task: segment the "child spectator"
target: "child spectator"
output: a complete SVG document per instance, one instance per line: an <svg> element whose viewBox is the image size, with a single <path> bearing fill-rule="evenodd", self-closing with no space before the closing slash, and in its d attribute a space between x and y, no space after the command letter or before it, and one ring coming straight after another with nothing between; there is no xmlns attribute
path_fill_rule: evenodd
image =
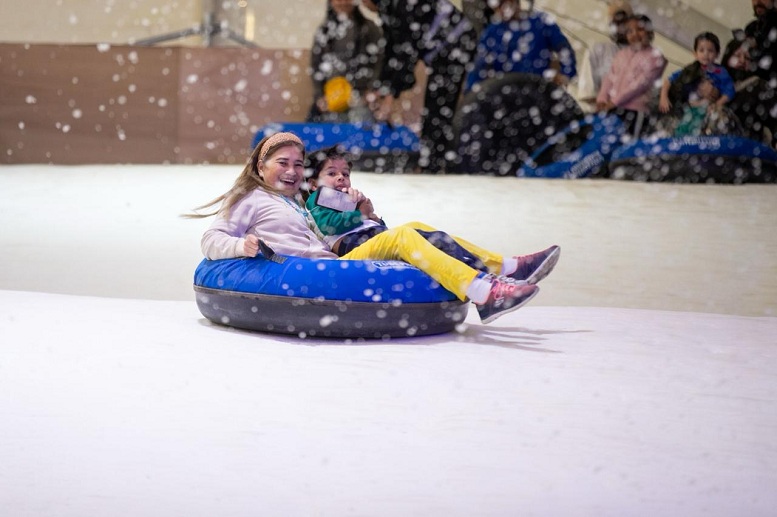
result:
<svg viewBox="0 0 777 517"><path fill-rule="evenodd" d="M497 20L489 24L480 38L474 64L466 79L465 91L469 91L478 82L506 73L513 72L535 74L543 76L559 85L565 85L577 74L575 55L570 43L550 16L545 13L532 10L533 1L527 10L521 9L520 0L502 0L497 9ZM555 53L560 65L560 74L552 66Z"/></svg>
<svg viewBox="0 0 777 517"><path fill-rule="evenodd" d="M735 93L734 83L726 68L716 63L721 49L720 41L714 33L704 32L694 38L694 51L695 61L682 69L675 72L665 79L660 93L659 110L663 113L668 113L674 108L674 115L681 114L688 103L693 100L697 108L703 104L710 110L724 106L728 102L734 97ZM715 90L719 95L715 102L709 103L709 91ZM697 90L703 81L705 83L703 87L708 95L699 97Z"/></svg>
<svg viewBox="0 0 777 517"><path fill-rule="evenodd" d="M651 19L644 15L636 15L628 18L626 35L629 46L618 51L613 60L610 70L604 79L597 98L597 111L614 111L623 119L629 132L635 136L639 135L647 125L646 119L650 113L649 105L656 85L662 75L667 63L662 53L651 45L654 37Z"/></svg>
<svg viewBox="0 0 777 517"><path fill-rule="evenodd" d="M366 92L373 87L373 81L377 79L383 57L382 32L377 25L365 17L355 4L354 0L329 0L326 19L317 29L314 37L311 55L310 71L313 83L313 102L308 117L309 122L354 122L374 119L364 98ZM346 81L351 87L351 99L344 108L329 106L324 91L326 83L335 78Z"/></svg>

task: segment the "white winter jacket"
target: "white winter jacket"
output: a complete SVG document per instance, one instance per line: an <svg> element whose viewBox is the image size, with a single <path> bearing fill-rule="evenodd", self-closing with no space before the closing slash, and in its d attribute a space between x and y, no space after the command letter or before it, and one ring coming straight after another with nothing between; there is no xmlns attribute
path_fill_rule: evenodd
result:
<svg viewBox="0 0 777 517"><path fill-rule="evenodd" d="M337 257L311 227L311 221L305 209L289 198L260 189L256 189L238 201L232 208L228 218L220 212L211 226L204 234L201 241L201 249L206 258L213 260L246 256L244 252L245 236L253 233L271 247L276 253L311 258L337 259Z"/></svg>

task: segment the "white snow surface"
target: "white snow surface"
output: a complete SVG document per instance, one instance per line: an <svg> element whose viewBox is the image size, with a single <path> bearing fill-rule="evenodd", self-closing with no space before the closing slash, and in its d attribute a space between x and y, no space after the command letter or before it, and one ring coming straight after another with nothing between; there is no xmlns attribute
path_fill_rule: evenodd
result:
<svg viewBox="0 0 777 517"><path fill-rule="evenodd" d="M773 516L777 511L777 262L777 187L768 186L684 186L611 182L357 174L353 176L391 224L419 219L505 253L532 252L554 243L562 246L562 260L531 304L484 327L473 308L457 333L383 341L316 340L241 331L209 323L197 310L190 282L199 256L199 236L208 223L176 217L228 189L241 167L117 166L93 167L13 166L0 169L0 453L0 514L11 516L400 516Z"/></svg>

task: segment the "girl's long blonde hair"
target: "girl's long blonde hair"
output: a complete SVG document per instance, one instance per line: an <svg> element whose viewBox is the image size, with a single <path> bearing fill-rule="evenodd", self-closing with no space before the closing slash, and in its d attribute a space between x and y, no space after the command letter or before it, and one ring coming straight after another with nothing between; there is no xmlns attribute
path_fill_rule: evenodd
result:
<svg viewBox="0 0 777 517"><path fill-rule="evenodd" d="M292 133L278 133L263 138L255 147L244 168L229 191L207 203L195 208L193 213L183 215L187 218L203 218L215 215L223 211L227 215L235 204L246 195L257 188L270 192L280 194L278 190L264 181L259 174L259 163L265 161L281 148L291 145L296 146L302 153L304 158L305 149L300 139ZM218 205L217 209L204 213L199 211L211 208Z"/></svg>

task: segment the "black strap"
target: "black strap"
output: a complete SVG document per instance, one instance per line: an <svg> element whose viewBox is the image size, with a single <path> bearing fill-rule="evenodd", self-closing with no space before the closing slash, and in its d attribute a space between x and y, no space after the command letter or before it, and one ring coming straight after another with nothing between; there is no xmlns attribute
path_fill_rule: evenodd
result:
<svg viewBox="0 0 777 517"><path fill-rule="evenodd" d="M286 261L286 257L281 256L276 254L272 248L263 241L260 238L258 242L260 251L265 258L276 263L281 264Z"/></svg>

